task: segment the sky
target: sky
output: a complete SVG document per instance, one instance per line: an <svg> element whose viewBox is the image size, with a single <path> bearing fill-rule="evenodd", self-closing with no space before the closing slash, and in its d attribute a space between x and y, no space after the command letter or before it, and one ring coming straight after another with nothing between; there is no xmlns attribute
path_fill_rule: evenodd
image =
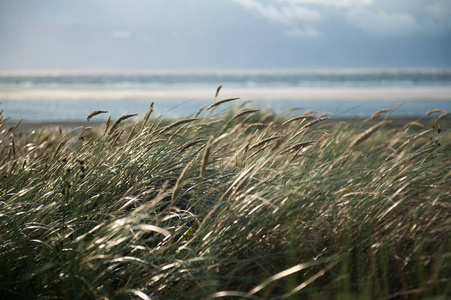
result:
<svg viewBox="0 0 451 300"><path fill-rule="evenodd" d="M64 0L0 0L0 71L102 71L121 72L167 70L323 69L346 68L386 68L451 67L451 0Z"/></svg>

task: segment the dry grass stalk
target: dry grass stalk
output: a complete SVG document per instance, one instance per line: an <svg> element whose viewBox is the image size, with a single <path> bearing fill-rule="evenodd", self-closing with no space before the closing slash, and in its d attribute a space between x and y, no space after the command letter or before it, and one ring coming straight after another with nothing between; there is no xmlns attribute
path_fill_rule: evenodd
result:
<svg viewBox="0 0 451 300"><path fill-rule="evenodd" d="M260 120L261 123L263 123L269 120L275 116L275 114L273 113L268 113L264 115L263 115Z"/></svg>
<svg viewBox="0 0 451 300"><path fill-rule="evenodd" d="M199 119L195 118L187 118L189 119L185 119L177 121L165 127L160 131L159 135L161 135L170 130L171 129L172 129L183 124L189 123L195 121Z"/></svg>
<svg viewBox="0 0 451 300"><path fill-rule="evenodd" d="M83 127L80 131L78 135L78 139L81 140L85 139L83 138L83 134L87 131L92 129L92 127Z"/></svg>
<svg viewBox="0 0 451 300"><path fill-rule="evenodd" d="M177 163L173 164L172 164L168 166L167 167L164 172L164 173L169 174L174 172L178 172L181 168L182 170L187 166L180 165Z"/></svg>
<svg viewBox="0 0 451 300"><path fill-rule="evenodd" d="M271 125L264 123L253 123L249 124L246 128L247 129L251 129L255 127L259 128L266 127L270 127Z"/></svg>
<svg viewBox="0 0 451 300"><path fill-rule="evenodd" d="M173 204L175 202L178 197L180 193L180 191L183 187L185 178L191 166L191 162L189 162L185 167L177 180L172 193L172 197L171 202Z"/></svg>
<svg viewBox="0 0 451 300"><path fill-rule="evenodd" d="M328 117L321 117L323 118L319 118L312 121L304 125L301 129L302 130L304 130L318 123L329 119Z"/></svg>
<svg viewBox="0 0 451 300"><path fill-rule="evenodd" d="M327 113L324 113L318 116L319 118L328 117L332 116L334 114L330 113L326 112Z"/></svg>
<svg viewBox="0 0 451 300"><path fill-rule="evenodd" d="M37 144L42 145L42 144L50 139L51 136L52 138L52 133L47 133L47 134L43 136L44 132L44 127L39 133L37 138L38 142Z"/></svg>
<svg viewBox="0 0 451 300"><path fill-rule="evenodd" d="M214 127L213 125L223 122L223 120L221 119L217 120L216 120L206 123L202 123L196 124L196 126L201 127Z"/></svg>
<svg viewBox="0 0 451 300"><path fill-rule="evenodd" d="M150 107L145 116L143 120L143 122L141 128L141 132L143 131L146 125L148 120L149 120L151 114L154 110L154 103L153 101L150 105Z"/></svg>
<svg viewBox="0 0 451 300"><path fill-rule="evenodd" d="M212 136L211 136L208 141L205 148L202 158L200 172L200 177L201 181L204 176L211 150L211 146L213 142L214 137Z"/></svg>
<svg viewBox="0 0 451 300"><path fill-rule="evenodd" d="M58 144L55 150L53 155L53 159L55 159L57 155L65 144L66 144L66 141L64 137Z"/></svg>
<svg viewBox="0 0 451 300"><path fill-rule="evenodd" d="M8 133L10 133L14 132L21 123L23 120L24 119L20 119L15 125L8 129Z"/></svg>
<svg viewBox="0 0 451 300"><path fill-rule="evenodd" d="M13 164L10 166L9 170L7 169L8 170L7 177L9 177L15 169L18 164L16 159Z"/></svg>
<svg viewBox="0 0 451 300"><path fill-rule="evenodd" d="M419 152L412 155L413 156L407 157L404 161L403 159L402 165L409 165L413 162L419 158L424 158L426 154L427 155L431 153L431 148L427 148Z"/></svg>
<svg viewBox="0 0 451 300"><path fill-rule="evenodd" d="M239 105L240 110L242 108L249 103L252 103L254 101L252 100L247 100L243 102Z"/></svg>
<svg viewBox="0 0 451 300"><path fill-rule="evenodd" d="M411 121L413 122L410 122L404 125L402 129L403 130L407 129L414 126L417 127L421 127L419 128L425 127L422 124L416 121Z"/></svg>
<svg viewBox="0 0 451 300"><path fill-rule="evenodd" d="M404 104L404 102L401 102L398 104L389 111L385 117L384 120L388 120L395 110L400 106Z"/></svg>
<svg viewBox="0 0 451 300"><path fill-rule="evenodd" d="M227 102L234 101L239 99L241 98L237 97L235 98L231 98L219 100L210 105L207 109L208 110L209 110L222 104Z"/></svg>
<svg viewBox="0 0 451 300"><path fill-rule="evenodd" d="M109 134L112 134L122 121L123 121L129 118L136 116L138 114L125 114L127 115L123 115L116 120L113 124L110 131L109 130Z"/></svg>
<svg viewBox="0 0 451 300"><path fill-rule="evenodd" d="M199 116L206 106L207 105L203 105L197 112L194 117L194 118L198 118Z"/></svg>
<svg viewBox="0 0 451 300"><path fill-rule="evenodd" d="M134 216L138 215L142 212L145 211L146 214L148 211L152 211L159 203L167 197L171 195L171 191L166 189L168 185L168 181L165 181L162 185L158 192L158 194L150 201L144 205L142 205L138 207L133 211L132 215Z"/></svg>
<svg viewBox="0 0 451 300"><path fill-rule="evenodd" d="M382 109L372 114L371 117L368 118L363 121L365 123L372 120L376 119L382 115L390 111L392 109Z"/></svg>
<svg viewBox="0 0 451 300"><path fill-rule="evenodd" d="M252 161L252 159L258 155L267 148L265 147L263 147L255 151L245 159L248 161ZM251 149L246 149L249 150Z"/></svg>
<svg viewBox="0 0 451 300"><path fill-rule="evenodd" d="M106 122L104 134L105 136L107 132L111 123L111 115L110 115L107 120Z"/></svg>
<svg viewBox="0 0 451 300"><path fill-rule="evenodd" d="M227 202L228 202L235 197L240 190L248 183L250 178L251 178L252 174L250 171L249 173L248 173L238 181L237 185L234 187L233 191L229 197L228 198Z"/></svg>
<svg viewBox="0 0 451 300"><path fill-rule="evenodd" d="M438 117L436 118L435 122L437 122L442 119L450 115L451 113L451 112L448 112L444 113Z"/></svg>
<svg viewBox="0 0 451 300"><path fill-rule="evenodd" d="M233 120L241 116L252 113L259 111L258 109L243 109L239 111L232 117L232 121Z"/></svg>
<svg viewBox="0 0 451 300"><path fill-rule="evenodd" d="M4 125L10 118L11 117L9 117L5 119L2 119L0 122L0 130Z"/></svg>
<svg viewBox="0 0 451 300"><path fill-rule="evenodd" d="M222 85L219 85L216 91L215 97L216 99L222 87Z"/></svg>
<svg viewBox="0 0 451 300"><path fill-rule="evenodd" d="M301 127L299 131L290 138L287 142L289 142L291 141L300 135L305 133L308 128L318 123L329 119L328 117L323 117L325 118L320 118L313 120L310 122L306 124L302 127Z"/></svg>
<svg viewBox="0 0 451 300"><path fill-rule="evenodd" d="M147 151L149 151L154 145L159 143L161 142L165 142L168 140L164 139L156 139L158 140L154 140L150 142L147 146Z"/></svg>
<svg viewBox="0 0 451 300"><path fill-rule="evenodd" d="M93 117L100 114L107 113L108 113L107 111L103 110L98 110L94 111L86 117L88 118L85 120L88 121Z"/></svg>
<svg viewBox="0 0 451 300"><path fill-rule="evenodd" d="M371 127L365 131L361 134L356 137L350 144L349 149L351 149L355 147L363 142L380 129L386 125L392 123L392 121L390 121L384 120Z"/></svg>
<svg viewBox="0 0 451 300"><path fill-rule="evenodd" d="M313 116L317 114L318 112L313 110L309 110L305 112L304 111L304 116Z"/></svg>
<svg viewBox="0 0 451 300"><path fill-rule="evenodd" d="M10 134L11 143L12 147L11 146L13 158L17 157L16 156L16 153L15 138L13 133Z"/></svg>
<svg viewBox="0 0 451 300"><path fill-rule="evenodd" d="M297 151L303 148L311 145L317 142L316 140L312 141L302 142L296 144L281 152L280 154L283 154L289 152Z"/></svg>
<svg viewBox="0 0 451 300"><path fill-rule="evenodd" d="M426 115L430 115L434 113L447 113L447 111L442 109L434 109L432 110L431 110L426 113Z"/></svg>
<svg viewBox="0 0 451 300"><path fill-rule="evenodd" d="M109 139L111 147L112 146L119 140L119 139L124 132L125 130L122 129L121 131L113 133L110 137Z"/></svg>
<svg viewBox="0 0 451 300"><path fill-rule="evenodd" d="M163 119L161 118L160 117L159 121L154 122L147 128L146 128L144 132L148 134L149 133L154 131L154 129L159 128L161 123L162 123Z"/></svg>
<svg viewBox="0 0 451 300"><path fill-rule="evenodd" d="M126 141L126 143L128 143L132 140L134 135L134 131L137 125L137 123L135 123L131 129Z"/></svg>
<svg viewBox="0 0 451 300"><path fill-rule="evenodd" d="M403 144L396 149L396 152L398 152L400 151L411 142L418 139L418 138L423 137L423 136L432 132L436 129L432 128L427 130L426 130L418 134L417 134L403 143Z"/></svg>
<svg viewBox="0 0 451 300"><path fill-rule="evenodd" d="M176 129L170 136L167 140L169 142L173 139L177 137L178 136L182 136L187 130L189 131L193 131L189 129L192 128L196 125L194 125L194 126L190 124L186 126L182 126ZM182 132L183 131L185 132Z"/></svg>
<svg viewBox="0 0 451 300"><path fill-rule="evenodd" d="M302 120L302 122L301 123L307 119L310 119L314 117L312 116L298 116L291 118L283 123L282 122L282 127L290 123L298 120Z"/></svg>
<svg viewBox="0 0 451 300"><path fill-rule="evenodd" d="M330 133L326 133L322 135L316 142L313 148L315 149L321 146L322 142L332 137L334 135L328 134Z"/></svg>
<svg viewBox="0 0 451 300"><path fill-rule="evenodd" d="M293 107L286 110L288 112L299 110L303 110L305 108L301 107L296 107L298 106L294 107Z"/></svg>
<svg viewBox="0 0 451 300"><path fill-rule="evenodd" d="M180 153L198 144L202 142L207 141L208 140L204 138L198 138L185 144L180 148L179 153Z"/></svg>
<svg viewBox="0 0 451 300"><path fill-rule="evenodd" d="M242 126L248 122L253 116L252 113L250 116L249 114L246 118L242 119L244 120L240 122L241 127Z"/></svg>
<svg viewBox="0 0 451 300"><path fill-rule="evenodd" d="M9 155L4 155L4 159L1 161L0 166L1 168L9 158ZM3 157L3 152L1 153L2 155Z"/></svg>
<svg viewBox="0 0 451 300"><path fill-rule="evenodd" d="M278 139L285 136L281 135L277 135L279 136L275 136L264 139L256 144L250 147L251 150L259 147L273 140Z"/></svg>

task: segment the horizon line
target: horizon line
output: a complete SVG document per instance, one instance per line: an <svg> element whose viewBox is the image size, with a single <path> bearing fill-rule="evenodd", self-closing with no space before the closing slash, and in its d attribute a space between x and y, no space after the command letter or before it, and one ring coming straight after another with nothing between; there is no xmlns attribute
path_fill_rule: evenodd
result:
<svg viewBox="0 0 451 300"><path fill-rule="evenodd" d="M168 69L142 70L126 70L122 71L94 70L40 70L22 71L0 70L0 76L67 76L88 75L92 76L99 75L108 75L112 76L125 75L208 75L214 74L221 75L239 75L279 74L330 73L342 74L351 73L360 73L364 74L382 72L392 73L415 72L427 72L431 73L442 72L451 72L451 67L342 67L334 67L330 68L269 68L253 69L249 68L239 69Z"/></svg>

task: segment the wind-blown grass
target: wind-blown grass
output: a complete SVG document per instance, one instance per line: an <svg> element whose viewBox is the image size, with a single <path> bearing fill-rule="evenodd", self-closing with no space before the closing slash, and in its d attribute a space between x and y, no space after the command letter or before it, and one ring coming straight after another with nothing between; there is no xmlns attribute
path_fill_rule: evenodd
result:
<svg viewBox="0 0 451 300"><path fill-rule="evenodd" d="M433 119L398 127L386 120L376 124L369 122L340 122L314 116L292 117L291 112L281 115L264 115L252 109L209 117L202 116L202 110L193 118L171 122L149 118L153 104L144 120L137 124L123 116L116 121L107 134L109 125L68 131L45 128L30 132L17 132L17 126L7 129L2 121L0 139L0 294L5 298L117 299L128 298L153 299L183 298L192 299L225 298L271 299L300 298L418 298L449 295L451 291L451 205L450 199L451 154L451 132Z"/></svg>

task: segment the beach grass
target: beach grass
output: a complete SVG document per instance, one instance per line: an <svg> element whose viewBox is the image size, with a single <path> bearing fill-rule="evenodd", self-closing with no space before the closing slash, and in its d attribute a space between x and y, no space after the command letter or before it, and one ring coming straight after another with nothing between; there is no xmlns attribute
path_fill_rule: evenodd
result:
<svg viewBox="0 0 451 300"><path fill-rule="evenodd" d="M391 109L377 112L368 120L338 121L327 115L317 116L314 111L296 115L293 109L277 115L246 107L222 109L221 100L185 119L168 120L152 115L153 104L143 120L132 114L109 118L106 124L91 126L88 120L84 126L73 129L53 127L24 131L0 121L0 297L4 299L316 299L399 299L446 298L451 292L451 131L443 123L448 113L440 110L427 113L429 118L400 125L390 121ZM94 121L99 110L87 117Z"/></svg>

